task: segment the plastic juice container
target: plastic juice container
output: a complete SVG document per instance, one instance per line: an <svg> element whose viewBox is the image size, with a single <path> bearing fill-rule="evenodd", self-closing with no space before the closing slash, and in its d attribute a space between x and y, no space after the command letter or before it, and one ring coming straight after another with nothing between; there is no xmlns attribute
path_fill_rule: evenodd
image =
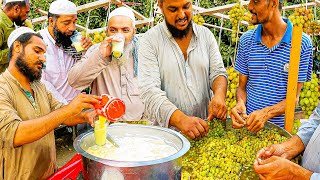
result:
<svg viewBox="0 0 320 180"><path fill-rule="evenodd" d="M81 33L80 33L76 31L75 30L74 36L73 34L70 38L74 47L75 47L76 51L79 52L83 51L84 49L81 45L81 40L82 36Z"/></svg>
<svg viewBox="0 0 320 180"><path fill-rule="evenodd" d="M122 39L121 40L120 42L116 41L112 41L112 53L113 57L118 58L120 58L122 56L124 48L125 38L123 34L119 33L118 33L113 36L117 37L118 39Z"/></svg>

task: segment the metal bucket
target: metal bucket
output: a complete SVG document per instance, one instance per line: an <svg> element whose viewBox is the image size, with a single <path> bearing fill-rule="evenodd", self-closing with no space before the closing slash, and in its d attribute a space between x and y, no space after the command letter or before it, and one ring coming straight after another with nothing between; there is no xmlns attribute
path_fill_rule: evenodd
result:
<svg viewBox="0 0 320 180"><path fill-rule="evenodd" d="M120 179L135 180L162 179L166 180L170 179L175 180L181 179L182 157L190 148L190 143L184 136L177 132L170 129L153 126L122 124L112 124L107 129L108 134L114 137L121 137L126 136L127 133L139 137L159 137L164 138L166 142L171 145L174 145L177 150L177 153L161 159L146 161L117 161L99 158L86 152L89 148L95 144L93 131L88 132L81 135L75 139L74 144L75 150L82 155L84 169L83 176L84 179L93 180L107 179L114 180L122 180Z"/></svg>

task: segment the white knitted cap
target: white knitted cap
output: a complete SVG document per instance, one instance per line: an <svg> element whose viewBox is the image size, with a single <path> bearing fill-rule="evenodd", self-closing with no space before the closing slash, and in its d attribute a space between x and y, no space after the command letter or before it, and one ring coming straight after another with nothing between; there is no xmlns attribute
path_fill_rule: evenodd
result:
<svg viewBox="0 0 320 180"><path fill-rule="evenodd" d="M117 16L124 16L128 17L132 20L133 24L133 27L135 27L135 17L133 12L129 9L125 7L120 7L116 9L111 12L108 18L109 21L112 17Z"/></svg>
<svg viewBox="0 0 320 180"><path fill-rule="evenodd" d="M28 33L35 33L35 31L27 27L20 27L16 29L9 35L9 37L7 43L8 47L10 48L11 46L19 37L20 36L23 34Z"/></svg>
<svg viewBox="0 0 320 180"><path fill-rule="evenodd" d="M60 15L70 15L77 14L77 10L76 5L72 2L68 0L57 0L53 2L52 2L49 9L49 12L53 14Z"/></svg>

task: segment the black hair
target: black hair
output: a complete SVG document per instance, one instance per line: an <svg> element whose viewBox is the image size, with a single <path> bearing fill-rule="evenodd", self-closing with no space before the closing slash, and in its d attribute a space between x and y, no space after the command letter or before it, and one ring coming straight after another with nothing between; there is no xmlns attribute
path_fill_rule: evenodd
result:
<svg viewBox="0 0 320 180"><path fill-rule="evenodd" d="M59 18L61 16L57 14L55 14L48 12L48 20L51 16L52 17L55 19Z"/></svg>
<svg viewBox="0 0 320 180"><path fill-rule="evenodd" d="M23 47L27 46L30 42L30 39L34 36L36 36L42 39L44 38L39 34L33 33L26 33L21 35L14 41L17 41L21 43ZM8 54L8 59L10 62L11 57L12 59L12 54L14 43L10 46L10 48Z"/></svg>
<svg viewBox="0 0 320 180"><path fill-rule="evenodd" d="M27 4L29 4L29 0L24 0L26 1L11 2L5 3L5 0L4 3L4 7L8 9L9 10L10 10L15 6L17 5L21 7L26 7Z"/></svg>

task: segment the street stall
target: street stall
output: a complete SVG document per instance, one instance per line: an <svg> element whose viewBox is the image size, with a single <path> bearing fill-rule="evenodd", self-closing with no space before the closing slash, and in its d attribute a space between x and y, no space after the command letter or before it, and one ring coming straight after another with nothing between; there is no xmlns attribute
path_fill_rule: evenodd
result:
<svg viewBox="0 0 320 180"><path fill-rule="evenodd" d="M295 134L300 125L300 119L308 119L319 102L320 93L319 76L320 55L319 51L320 37L320 22L318 18L320 14L320 0L286 2L282 10L283 16L293 22L293 34L290 58L290 65L288 69L288 83L285 119L285 130L272 123L267 122L263 130L257 133L252 133L244 129L236 130L231 128L230 119L225 122L217 119L209 123L210 129L207 137L197 140L189 140L174 130L144 125L135 125L119 123L115 123L109 126L104 126L107 119L100 118L104 136L110 135L117 145L126 149L134 148L129 152L136 152L136 155L119 149L109 142L110 137L103 137L100 144L105 147L101 149L98 145L97 140L96 132L91 131L80 135L74 140L74 147L78 154L49 179L61 179L65 178L76 179L204 179L258 179L252 168L257 151L266 146L283 142ZM239 73L234 69L240 36L245 32L257 27L250 24L251 15L247 8L249 1L227 1L195 0L193 6L193 22L208 27L216 37L228 76L227 106L229 115L236 102L236 90L239 85ZM151 0L145 1L127 1L115 0L85 1L77 0L77 10L79 14L77 26L82 35L90 38L94 44L99 43L106 37L105 29L106 21L111 9L123 5L133 11L137 20L138 36L164 20L156 1ZM299 99L299 104L295 105L300 57L302 32L307 33L312 39L314 43L313 62L314 66L311 81L304 83ZM31 21L37 31L46 26L48 2L33 1ZM129 160L140 155L148 155L135 148L148 149L154 147L153 151L161 153ZM110 152L122 152L124 156L115 153L115 158L110 158ZM131 147L125 146L128 142L138 142ZM302 157L298 156L293 161L298 164ZM106 17L106 20L102 21L100 16ZM126 139L130 137L139 139ZM147 144L156 141L158 145L153 143Z"/></svg>

